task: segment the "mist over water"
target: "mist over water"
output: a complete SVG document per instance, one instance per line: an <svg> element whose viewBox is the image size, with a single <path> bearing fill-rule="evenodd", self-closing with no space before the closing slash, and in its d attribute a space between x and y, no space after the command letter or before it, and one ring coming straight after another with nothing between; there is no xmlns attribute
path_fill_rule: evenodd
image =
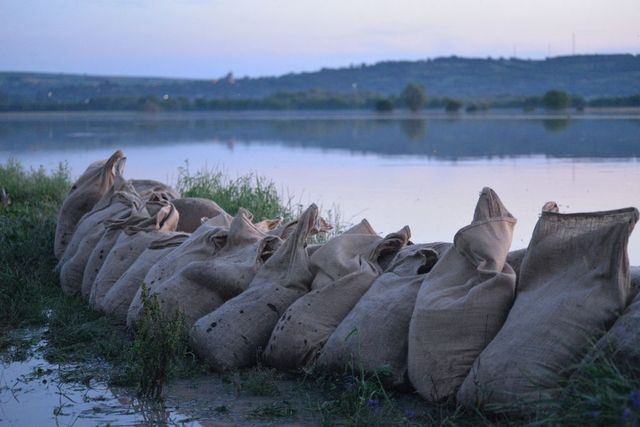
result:
<svg viewBox="0 0 640 427"><path fill-rule="evenodd" d="M338 206L345 220L354 221L366 217L379 233L393 232L407 224L411 227L414 242L451 241L456 231L470 222L479 191L485 186L493 187L518 221L512 248L527 246L543 203L552 199L559 203L562 212L595 211L640 205L640 115L531 116L515 114L476 116L378 116L366 113L343 114L277 113L199 114L76 113L72 114L21 114L0 116L0 159L16 158L27 166L53 168L65 160L76 177L92 161L106 157L120 147L127 156L126 177L149 178L175 183L179 169L187 161L191 172L206 167L221 167L232 176L253 171L274 180L285 196L304 204L315 202L327 209ZM640 265L640 238L637 231L631 238L629 249L632 264Z"/></svg>

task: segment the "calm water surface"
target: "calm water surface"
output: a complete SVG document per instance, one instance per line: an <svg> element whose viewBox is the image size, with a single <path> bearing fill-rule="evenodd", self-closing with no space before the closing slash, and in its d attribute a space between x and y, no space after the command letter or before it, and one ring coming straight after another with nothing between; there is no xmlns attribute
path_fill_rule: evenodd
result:
<svg viewBox="0 0 640 427"><path fill-rule="evenodd" d="M512 248L526 247L541 208L546 201L555 200L564 212L593 211L640 205L640 114L631 112L623 114L588 114L566 118L562 116L523 116L515 113L452 117L444 115L414 116L395 115L380 117L366 113L288 114L284 113L180 114L94 113L0 115L0 162L14 157L27 166L51 168L66 160L74 175L79 175L91 161L107 157L116 149L123 149L128 159L126 173L129 178L152 178L175 184L179 168L187 163L192 172L205 167L221 167L231 175L255 172L274 180L283 193L304 204L315 202L327 209L337 206L346 220L353 222L366 217L378 232L387 233L409 224L415 242L450 240L458 229L470 222L479 191L484 186L494 187L511 213L518 219ZM640 265L640 232L636 232L629 245L631 264Z"/></svg>

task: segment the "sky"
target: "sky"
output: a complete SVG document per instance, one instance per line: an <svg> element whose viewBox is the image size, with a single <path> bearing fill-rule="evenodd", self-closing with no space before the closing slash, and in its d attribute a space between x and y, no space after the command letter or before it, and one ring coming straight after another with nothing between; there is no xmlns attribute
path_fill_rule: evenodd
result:
<svg viewBox="0 0 640 427"><path fill-rule="evenodd" d="M114 75L213 78L232 72L237 76L265 76L389 60L412 60L446 56L543 58L549 56L595 53L640 53L640 0L324 0L320 1L302 0L0 0L0 71L38 71Z"/></svg>

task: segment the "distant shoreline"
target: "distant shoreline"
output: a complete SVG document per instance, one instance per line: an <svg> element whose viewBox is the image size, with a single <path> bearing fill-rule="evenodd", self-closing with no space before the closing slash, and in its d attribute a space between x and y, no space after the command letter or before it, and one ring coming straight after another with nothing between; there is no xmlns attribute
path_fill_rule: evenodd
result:
<svg viewBox="0 0 640 427"><path fill-rule="evenodd" d="M428 109L418 112L403 110L382 113L363 109L339 110L254 110L176 111L145 112L124 110L100 111L20 111L0 112L0 121L11 120L32 120L40 117L49 119L62 120L69 118L108 119L141 119L154 120L187 118L215 120L233 119L238 120L381 120L480 120L487 119L498 120L502 119L515 120L571 120L614 119L640 119L640 107L633 107L613 108L588 108L580 112L572 110L554 112L542 111L524 112L520 109L499 109L480 112L462 112L448 113L442 110Z"/></svg>

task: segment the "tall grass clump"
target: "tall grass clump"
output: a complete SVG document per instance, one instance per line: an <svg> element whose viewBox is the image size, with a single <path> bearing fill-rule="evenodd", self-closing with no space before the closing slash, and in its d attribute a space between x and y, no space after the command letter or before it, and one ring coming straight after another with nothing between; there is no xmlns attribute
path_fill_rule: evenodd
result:
<svg viewBox="0 0 640 427"><path fill-rule="evenodd" d="M11 160L5 164L0 164L0 191L4 190L8 196L0 208L0 336L4 336L8 330L27 326L37 326L45 323L50 298L59 292L57 279L51 271L57 262L53 254L53 243L58 209L70 186L69 173L65 167L61 166L50 174L46 173L44 169L26 170L16 161ZM0 339L0 350L3 345Z"/></svg>
<svg viewBox="0 0 640 427"><path fill-rule="evenodd" d="M133 362L134 374L138 384L138 391L141 396L157 399L161 398L164 385L174 370L178 359L184 354L187 346L188 332L183 317L178 315L170 319L165 317L155 296L150 296L147 287L143 283L142 288L142 298L143 308L137 327L133 344Z"/></svg>
<svg viewBox="0 0 640 427"><path fill-rule="evenodd" d="M292 205L291 200L283 201L274 182L253 173L242 175L234 179L230 178L222 171L218 169L206 169L193 173L189 169L187 162L184 167L179 168L179 173L177 183L177 188L184 197L198 197L213 200L229 214L236 215L240 207L247 209L253 214L256 221L272 218L279 217L286 221L294 218L301 208Z"/></svg>

